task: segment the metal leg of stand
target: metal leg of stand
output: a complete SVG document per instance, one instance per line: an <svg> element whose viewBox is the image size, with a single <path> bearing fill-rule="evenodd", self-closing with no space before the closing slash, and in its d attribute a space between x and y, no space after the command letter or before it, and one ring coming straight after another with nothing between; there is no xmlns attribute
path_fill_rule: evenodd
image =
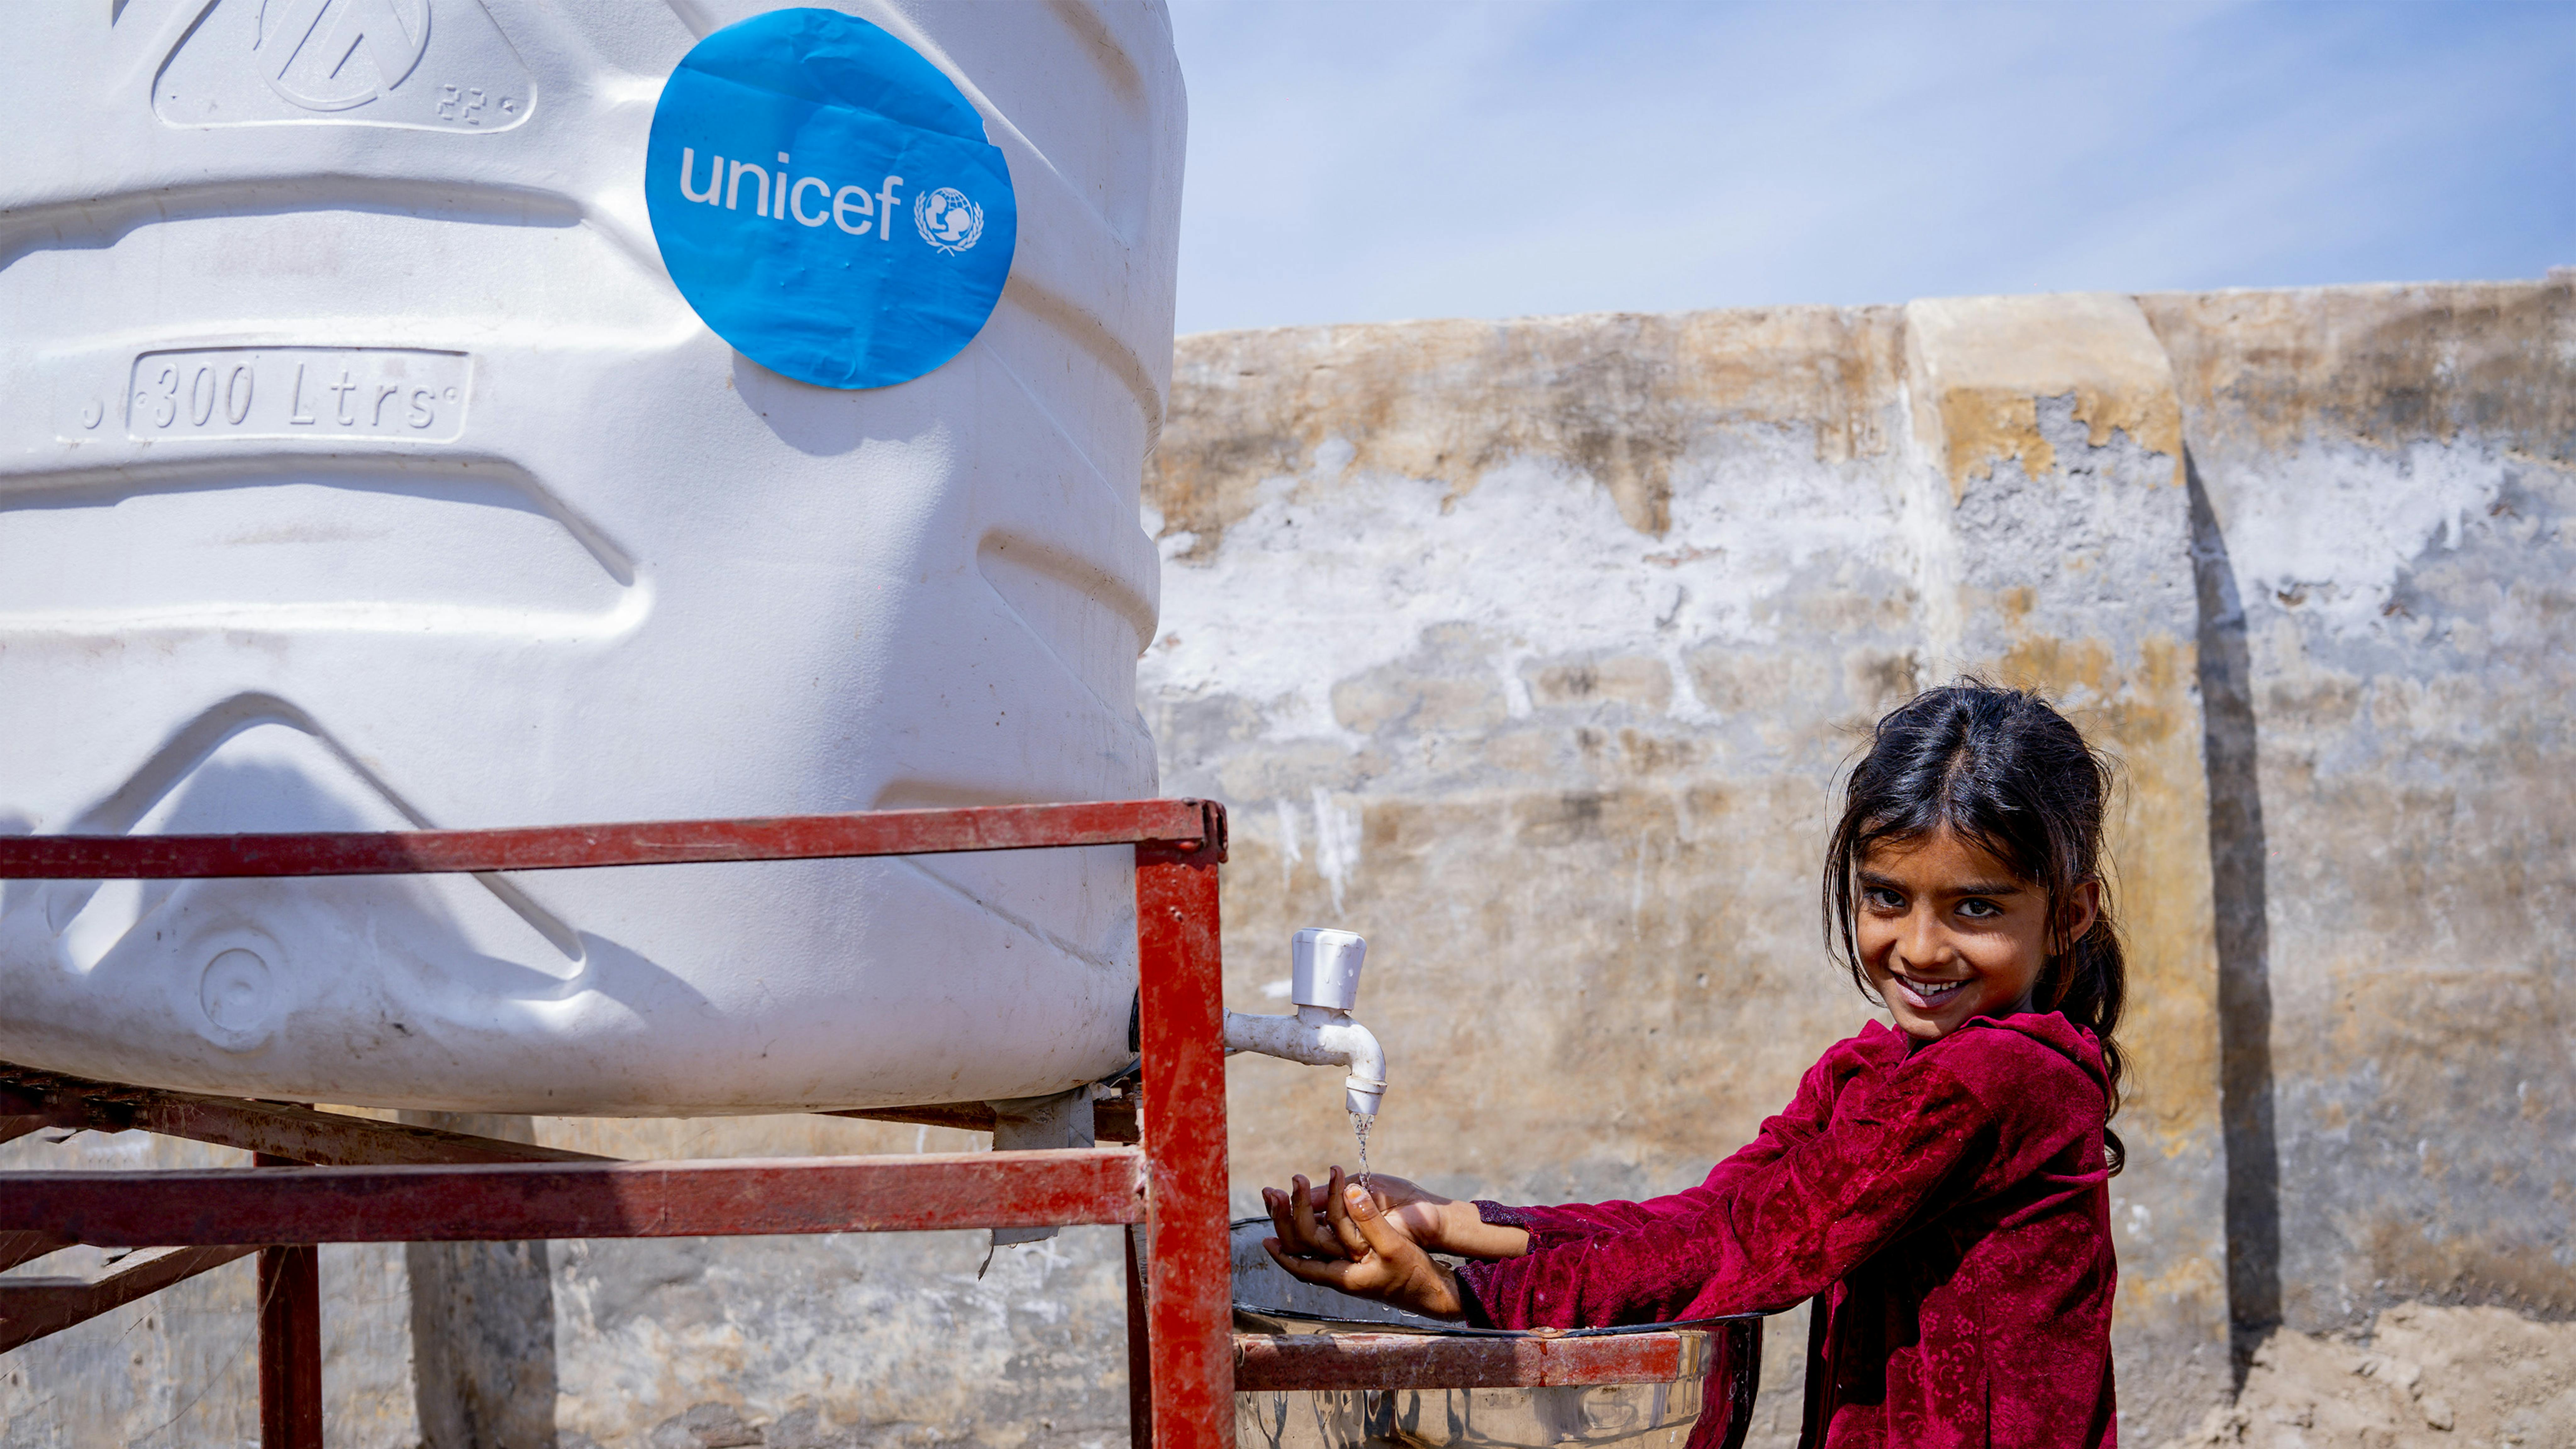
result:
<svg viewBox="0 0 2576 1449"><path fill-rule="evenodd" d="M318 1248L309 1245L264 1247L258 1255L261 1449L322 1449L322 1423Z"/></svg>
<svg viewBox="0 0 2576 1449"><path fill-rule="evenodd" d="M1150 1373L1150 1429L1152 1449L1234 1449L1234 1420L1226 1112L1216 851L1147 844L1136 847L1140 963L1143 1145L1148 1158L1150 1243L1146 1286Z"/></svg>
<svg viewBox="0 0 2576 1449"><path fill-rule="evenodd" d="M318 1250L316 1245L263 1247L257 1255L261 1449L323 1449L323 1433ZM262 1153L255 1156L257 1165L293 1165L295 1160Z"/></svg>
<svg viewBox="0 0 2576 1449"><path fill-rule="evenodd" d="M1126 1271L1126 1320L1129 1378L1129 1399L1131 1449L1152 1449L1151 1343L1143 1271L1144 1258L1138 1249L1143 1233L1142 1225L1131 1224L1121 1229Z"/></svg>

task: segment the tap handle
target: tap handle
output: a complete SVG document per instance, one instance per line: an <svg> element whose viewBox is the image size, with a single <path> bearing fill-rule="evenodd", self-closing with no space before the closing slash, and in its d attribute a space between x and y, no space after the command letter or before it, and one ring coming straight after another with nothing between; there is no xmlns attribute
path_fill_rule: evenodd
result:
<svg viewBox="0 0 2576 1449"><path fill-rule="evenodd" d="M1315 1006L1349 1013L1354 1008L1366 950L1366 939L1355 933L1336 929L1309 927L1296 932L1292 940L1292 1002L1299 1006Z"/></svg>

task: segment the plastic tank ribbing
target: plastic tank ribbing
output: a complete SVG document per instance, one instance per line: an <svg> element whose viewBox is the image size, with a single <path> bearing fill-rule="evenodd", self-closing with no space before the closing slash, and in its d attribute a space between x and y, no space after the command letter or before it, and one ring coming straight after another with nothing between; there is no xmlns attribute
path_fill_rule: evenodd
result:
<svg viewBox="0 0 2576 1449"><path fill-rule="evenodd" d="M1136 522L1139 476L1168 388L1184 101L1165 14L1148 4L859 4L842 7L903 39L958 83L1008 158L1021 221L1008 291L979 337L945 367L899 387L841 392L788 381L735 354L677 296L644 215L642 158L660 84L698 36L766 6L586 0L128 0L29 10L0 100L16 159L0 188L0 831L86 833L467 827L1133 797L1154 793L1154 752L1133 704L1135 658L1154 630L1157 560ZM634 868L523 877L0 884L0 1059L135 1083L354 1104L547 1113L706 1113L1030 1096L1094 1079L1125 1061L1135 958L1127 849L980 856ZM278 24L359 37L333 68L258 44Z"/></svg>

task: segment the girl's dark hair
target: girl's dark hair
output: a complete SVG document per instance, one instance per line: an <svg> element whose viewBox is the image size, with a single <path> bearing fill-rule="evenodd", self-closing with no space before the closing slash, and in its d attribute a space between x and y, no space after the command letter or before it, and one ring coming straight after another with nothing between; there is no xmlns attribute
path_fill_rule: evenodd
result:
<svg viewBox="0 0 2576 1449"><path fill-rule="evenodd" d="M2118 1109L2123 1060L2115 1039L2125 1000L2125 966L2103 867L2103 821L2113 768L2062 715L2034 693L1965 680L1922 693L1877 722L1870 746L1846 782L1844 807L1827 852L1822 894L1828 943L1866 995L1870 988L1855 938L1860 868L1875 846L1927 836L1943 827L1996 857L2024 881L2044 889L2051 928L2050 957L2037 983L2034 1003L2092 1031L2100 1043L2107 1075L2108 1112ZM2084 935L2069 942L2056 935L2077 891L2087 882L2100 882L2099 908ZM2126 1155L2118 1136L2105 1130L2110 1171L2118 1172Z"/></svg>

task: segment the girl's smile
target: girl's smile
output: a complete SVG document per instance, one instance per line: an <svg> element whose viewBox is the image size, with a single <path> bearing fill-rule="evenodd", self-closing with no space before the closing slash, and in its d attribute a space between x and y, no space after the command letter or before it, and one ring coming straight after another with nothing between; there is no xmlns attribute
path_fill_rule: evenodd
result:
<svg viewBox="0 0 2576 1449"><path fill-rule="evenodd" d="M1974 1017L2009 1015L2030 1009L2054 941L2080 937L2093 921L2097 887L2088 882L2067 905L2071 918L2063 934L2050 932L2046 896L1989 852L1944 828L1912 839L1883 841L1871 849L1859 872L1859 906L1855 941L1863 968L1902 1031L1921 1040L1942 1037Z"/></svg>
<svg viewBox="0 0 2576 1449"><path fill-rule="evenodd" d="M1908 999L1910 1004L1923 1011L1932 1011L1948 1001L1952 993L1965 987L1967 981L1930 982L1899 975L1895 979L1896 989Z"/></svg>

